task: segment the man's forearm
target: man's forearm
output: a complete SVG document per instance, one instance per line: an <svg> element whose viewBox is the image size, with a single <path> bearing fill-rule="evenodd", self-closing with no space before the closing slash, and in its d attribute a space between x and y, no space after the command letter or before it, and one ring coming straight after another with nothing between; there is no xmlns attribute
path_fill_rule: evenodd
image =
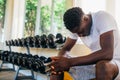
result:
<svg viewBox="0 0 120 80"><path fill-rule="evenodd" d="M61 49L59 53L58 52L58 56L64 56L66 53L66 51L62 49Z"/></svg>
<svg viewBox="0 0 120 80"><path fill-rule="evenodd" d="M86 56L79 57L73 58L70 59L71 64L71 68L73 66L77 66L86 65L95 64L99 61L102 60L106 60L110 61L112 59L110 55L111 54L113 54L111 52L113 51L109 52L111 51L104 51L106 52L99 50L101 51L98 51L94 53L90 54ZM109 55L108 56L108 54L109 54Z"/></svg>

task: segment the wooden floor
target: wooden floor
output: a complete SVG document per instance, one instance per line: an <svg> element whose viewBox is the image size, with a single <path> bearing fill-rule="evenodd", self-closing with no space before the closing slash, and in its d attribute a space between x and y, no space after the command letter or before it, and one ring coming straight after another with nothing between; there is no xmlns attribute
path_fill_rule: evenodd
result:
<svg viewBox="0 0 120 80"><path fill-rule="evenodd" d="M0 80L14 80L14 78L15 72L13 71L0 71Z"/></svg>
<svg viewBox="0 0 120 80"><path fill-rule="evenodd" d="M1 70L0 68L0 80L14 80L16 73L13 69L8 68L5 66L3 66ZM19 76L24 76L21 74L19 74Z"/></svg>
<svg viewBox="0 0 120 80"><path fill-rule="evenodd" d="M0 71L0 80L14 80L16 72L14 71ZM32 80L30 79L21 79L24 80ZM19 74L19 76L24 76L21 74Z"/></svg>

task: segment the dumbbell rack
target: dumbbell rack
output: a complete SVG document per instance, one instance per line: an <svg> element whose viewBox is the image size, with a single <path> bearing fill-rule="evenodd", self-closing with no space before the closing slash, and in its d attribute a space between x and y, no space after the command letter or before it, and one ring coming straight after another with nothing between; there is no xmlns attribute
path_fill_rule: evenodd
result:
<svg viewBox="0 0 120 80"><path fill-rule="evenodd" d="M2 70L3 64L11 64L11 63L4 61L3 60L0 66L0 71L15 71L15 67L14 64L12 64L13 68L9 68L3 69ZM11 46L9 44L9 48L10 54L12 51L11 50Z"/></svg>
<svg viewBox="0 0 120 80"><path fill-rule="evenodd" d="M16 74L14 80L18 80L21 79L19 80L23 79L27 79L36 80L34 78L34 74L33 70L30 70L31 72L31 76L18 76L18 75L21 69L22 70L27 70L29 69L26 69L20 66L18 66L18 71L17 69ZM30 54L30 50L28 46L26 46L27 52L29 54Z"/></svg>
<svg viewBox="0 0 120 80"><path fill-rule="evenodd" d="M36 36L36 38L34 38L35 41L37 37L37 44L33 41L33 38L29 37L23 39L22 37L22 39L18 39L18 41L17 42L13 42L13 39L11 43L11 41L8 41L8 44L6 43L7 46L9 46L10 52L13 52L11 50L11 46L18 46L26 48L28 56L29 54L30 56L30 47L45 48L53 48L54 49L55 48L60 49L61 45L59 46L53 44L58 43L58 44L61 43L59 44L64 43L64 39L63 41L62 36L58 36L55 38L57 38L55 42L54 40L54 36L50 35L49 36L48 40L49 39L51 40L47 42L49 43L46 42L47 39L46 35L41 35L43 36ZM27 69L22 66L18 66L18 68L16 72L16 74L14 78L14 80L23 79L30 79L35 80L34 77L34 73L32 69L28 69L31 71L31 76L18 76L20 70L29 70ZM47 80L50 80L50 73L47 73ZM50 42L53 41L53 43ZM38 45L39 42L40 45ZM62 38L62 42L61 40ZM34 46L33 44L34 42ZM14 65L14 63L12 64ZM12 67L14 68L14 66ZM35 46L36 45L38 46Z"/></svg>

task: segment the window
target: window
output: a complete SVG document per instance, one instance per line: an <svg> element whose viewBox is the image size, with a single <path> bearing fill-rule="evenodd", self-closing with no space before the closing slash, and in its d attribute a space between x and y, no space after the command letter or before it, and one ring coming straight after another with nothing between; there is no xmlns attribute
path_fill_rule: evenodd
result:
<svg viewBox="0 0 120 80"><path fill-rule="evenodd" d="M5 11L6 5L6 0L0 0L0 37L2 37L0 41L3 39L3 33L2 35L3 31L4 25Z"/></svg>
<svg viewBox="0 0 120 80"><path fill-rule="evenodd" d="M26 0L26 8L25 15L26 13L25 19L25 23L24 34L25 38L27 36L34 36L35 32L35 26L36 16L37 4L37 0Z"/></svg>
<svg viewBox="0 0 120 80"><path fill-rule="evenodd" d="M24 36L34 36L35 34L35 28L38 27L37 29L39 33L42 33L38 35L40 35L44 33L44 34L48 34L52 32L56 32L59 31L60 33L63 26L63 16L65 9L65 0L57 0L59 1L51 0L41 0L39 4L40 6L40 14L39 12L40 16L39 14L40 17L40 22L38 22L36 23L36 17L37 19L36 15L39 15L37 14L38 0L26 0L26 11L25 15L26 13L25 21ZM36 24L41 24L39 25L41 26L36 26Z"/></svg>
<svg viewBox="0 0 120 80"><path fill-rule="evenodd" d="M42 28L38 31L41 31L41 34L48 34L50 32L51 20L51 10L52 0L41 0L41 15L40 19L41 23L40 21L40 28Z"/></svg>
<svg viewBox="0 0 120 80"><path fill-rule="evenodd" d="M63 27L63 15L65 11L65 0L56 0L58 1L52 0L47 1L49 0L43 0L41 8L41 29L42 33L49 34L50 33L54 33L52 34L59 32L61 32L61 30Z"/></svg>
<svg viewBox="0 0 120 80"><path fill-rule="evenodd" d="M53 26L57 27L58 32L63 33L61 31L64 26L63 23L63 15L65 11L65 0L58 0L54 2L55 6L54 7L54 20L53 24L55 24Z"/></svg>

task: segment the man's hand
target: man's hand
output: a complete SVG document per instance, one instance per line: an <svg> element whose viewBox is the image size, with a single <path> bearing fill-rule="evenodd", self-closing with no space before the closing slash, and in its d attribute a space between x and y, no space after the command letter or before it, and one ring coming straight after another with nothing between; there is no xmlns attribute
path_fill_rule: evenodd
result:
<svg viewBox="0 0 120 80"><path fill-rule="evenodd" d="M51 71L58 72L68 71L71 66L70 65L70 59L65 57L59 56L61 57L57 56L59 57L52 57L52 62L49 66L51 67Z"/></svg>

